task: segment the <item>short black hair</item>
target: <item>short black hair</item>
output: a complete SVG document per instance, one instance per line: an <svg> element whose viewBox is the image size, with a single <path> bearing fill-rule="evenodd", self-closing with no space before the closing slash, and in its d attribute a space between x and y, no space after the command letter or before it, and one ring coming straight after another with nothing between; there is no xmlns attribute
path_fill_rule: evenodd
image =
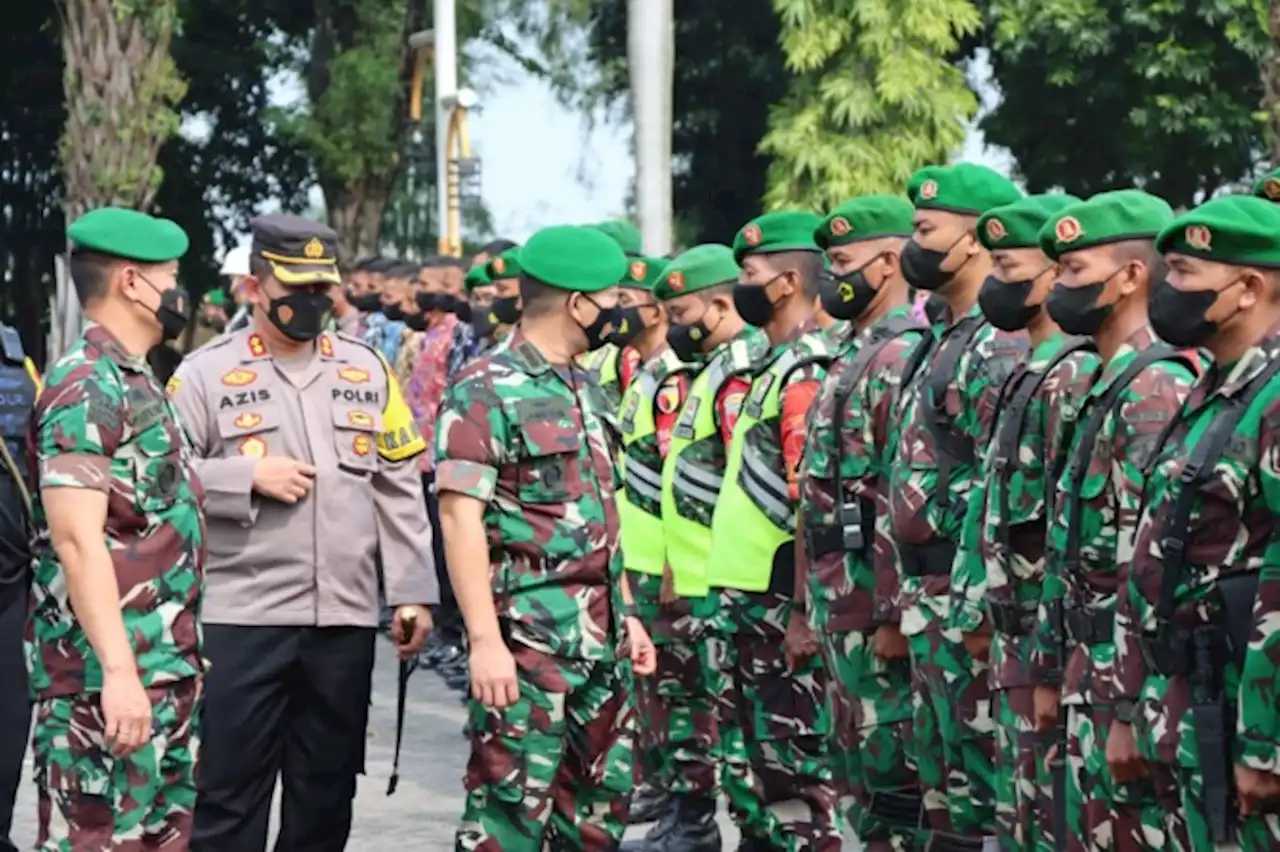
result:
<svg viewBox="0 0 1280 852"><path fill-rule="evenodd" d="M1136 261L1142 263L1148 270L1147 284L1151 286L1167 277L1167 266L1162 255L1157 249L1153 241L1140 239L1120 242L1114 244L1113 255L1120 263L1125 264Z"/></svg>
<svg viewBox="0 0 1280 852"><path fill-rule="evenodd" d="M257 253L250 255L250 272L252 276L260 280L264 280L273 276L274 272L272 267L268 260Z"/></svg>
<svg viewBox="0 0 1280 852"><path fill-rule="evenodd" d="M733 280L729 280L701 290L696 293L704 303L708 303L717 296L725 296L731 299L737 282Z"/></svg>
<svg viewBox="0 0 1280 852"><path fill-rule="evenodd" d="M480 252L491 256L500 254L513 248L516 248L518 244L506 238L495 238L483 246Z"/></svg>
<svg viewBox="0 0 1280 852"><path fill-rule="evenodd" d="M391 277L397 278L416 279L421 268L420 264L403 263L391 268L386 274Z"/></svg>
<svg viewBox="0 0 1280 852"><path fill-rule="evenodd" d="M779 270L796 269L802 277L805 295L810 298L816 298L820 292L820 285L825 267L822 253L808 251L785 251L777 253L770 258L772 267Z"/></svg>
<svg viewBox="0 0 1280 852"><path fill-rule="evenodd" d="M555 287L532 277L523 274L518 278L522 308L522 315L532 317L542 316L549 313L558 302L564 300L569 291Z"/></svg>
<svg viewBox="0 0 1280 852"><path fill-rule="evenodd" d="M80 304L86 306L106 295L108 289L112 269L118 259L107 255L88 250L74 250L70 256L69 270Z"/></svg>

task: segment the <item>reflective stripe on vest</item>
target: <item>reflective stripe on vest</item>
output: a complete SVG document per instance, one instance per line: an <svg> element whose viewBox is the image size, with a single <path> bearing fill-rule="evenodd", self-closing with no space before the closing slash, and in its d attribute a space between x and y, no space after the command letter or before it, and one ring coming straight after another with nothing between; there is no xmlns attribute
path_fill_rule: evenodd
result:
<svg viewBox="0 0 1280 852"><path fill-rule="evenodd" d="M694 380L677 420L663 468L662 515L667 562L671 566L676 594L687 597L700 597L708 593L707 573L712 541L712 527L698 518L711 519L722 487L724 470L700 464L708 452L708 442L719 444L722 439L716 420L715 404L720 391L731 377L747 373L751 366L751 345L746 338L732 341L726 350L712 359Z"/></svg>
<svg viewBox="0 0 1280 852"><path fill-rule="evenodd" d="M781 390L790 373L807 363L826 360L827 350L822 338L811 332L792 344L758 375L734 430L724 485L714 513L711 555L707 580L711 586L757 592L769 590L775 551L795 537L795 503L791 500L783 463L780 442Z"/></svg>

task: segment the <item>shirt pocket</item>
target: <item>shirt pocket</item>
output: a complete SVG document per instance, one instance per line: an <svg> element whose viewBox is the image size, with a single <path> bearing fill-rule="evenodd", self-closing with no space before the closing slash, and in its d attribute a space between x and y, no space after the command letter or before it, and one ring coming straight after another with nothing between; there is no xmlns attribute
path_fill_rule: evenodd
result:
<svg viewBox="0 0 1280 852"><path fill-rule="evenodd" d="M180 437L176 431L167 429L163 422L158 422L146 429L135 443L133 492L136 509L143 515L157 515L173 507L182 499L183 484L187 479L187 463Z"/></svg>
<svg viewBox="0 0 1280 852"><path fill-rule="evenodd" d="M217 422L219 434L223 445L223 457L238 456L256 458L261 458L271 454L283 455L281 424L282 419L279 409L273 404L254 408L244 408L219 413Z"/></svg>
<svg viewBox="0 0 1280 852"><path fill-rule="evenodd" d="M378 468L377 437L381 431L381 414L370 407L342 406L333 408L333 429L335 444L335 453L339 468L345 473L365 479L369 478Z"/></svg>
<svg viewBox="0 0 1280 852"><path fill-rule="evenodd" d="M514 421L521 445L515 473L515 492L520 503L532 505L552 505L576 502L585 492L582 464L583 436L570 418Z"/></svg>

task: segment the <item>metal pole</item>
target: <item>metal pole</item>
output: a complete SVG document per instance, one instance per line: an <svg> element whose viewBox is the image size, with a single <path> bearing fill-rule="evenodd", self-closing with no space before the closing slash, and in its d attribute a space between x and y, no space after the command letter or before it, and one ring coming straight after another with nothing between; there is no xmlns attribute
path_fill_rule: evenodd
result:
<svg viewBox="0 0 1280 852"><path fill-rule="evenodd" d="M449 195L448 164L448 129L450 109L445 106L444 99L455 95L457 90L457 54L456 13L454 0L434 0L434 16L433 20L434 38L435 102L438 213L437 224L439 239L439 254L445 254L448 250Z"/></svg>
<svg viewBox="0 0 1280 852"><path fill-rule="evenodd" d="M636 163L636 194L640 228L646 252L656 255L665 255L672 249L671 132L673 120L672 93L674 69L673 0L630 0L628 8L629 23L628 48L633 111Z"/></svg>

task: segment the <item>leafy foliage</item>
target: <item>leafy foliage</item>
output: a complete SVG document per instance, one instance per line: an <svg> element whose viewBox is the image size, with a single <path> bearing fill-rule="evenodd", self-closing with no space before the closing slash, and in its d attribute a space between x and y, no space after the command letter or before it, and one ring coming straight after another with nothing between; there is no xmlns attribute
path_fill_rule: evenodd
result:
<svg viewBox="0 0 1280 852"><path fill-rule="evenodd" d="M970 0L917 0L908 4L891 0L773 0L782 26L781 45L793 77L788 94L772 112L760 149L773 157L765 203L768 208L799 206L825 210L857 194L877 192L901 193L911 173L927 163L944 161L964 142L966 121L975 114L978 105L961 69L951 61L963 38L979 30L981 18Z"/></svg>
<svg viewBox="0 0 1280 852"><path fill-rule="evenodd" d="M1266 0L1207 0L1191 4L1169 0L986 0L987 37L996 81L1004 96L999 106L980 123L988 142L1010 148L1030 192L1062 187L1078 195L1137 185L1184 207L1221 188L1248 179L1264 151L1260 65L1268 47Z"/></svg>

